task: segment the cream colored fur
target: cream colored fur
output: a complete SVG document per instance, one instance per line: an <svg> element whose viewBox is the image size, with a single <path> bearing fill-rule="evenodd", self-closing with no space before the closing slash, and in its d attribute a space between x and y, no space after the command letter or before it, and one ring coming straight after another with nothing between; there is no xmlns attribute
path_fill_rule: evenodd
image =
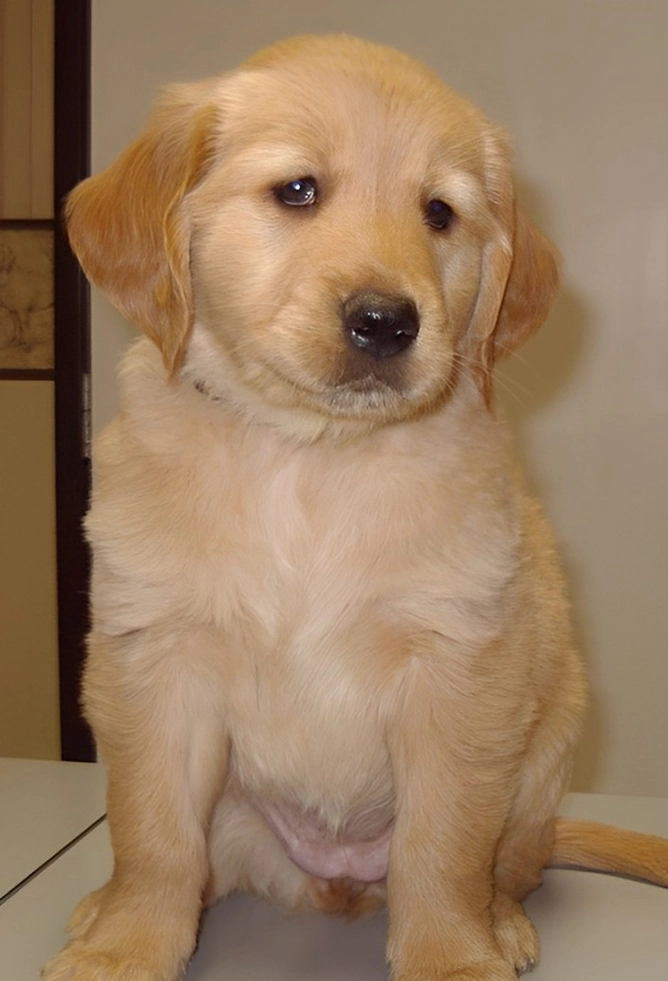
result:
<svg viewBox="0 0 668 981"><path fill-rule="evenodd" d="M94 501L86 526L94 552L93 623L84 686L84 706L109 769L109 819L115 855L113 880L81 905L73 921L74 941L46 970L47 981L177 981L193 949L202 904L247 888L292 907L361 913L388 899L391 923L388 952L394 981L509 981L538 959L537 939L519 904L552 858L555 812L565 784L585 704L583 671L573 646L565 587L551 532L516 472L507 434L492 410L491 372L497 355L515 347L544 319L557 282L554 252L515 205L506 139L477 111L407 56L348 37L298 39L273 47L223 78L169 90L142 137L108 171L77 188L68 205L71 239L86 271L148 335L129 352L121 373L121 413L97 443ZM341 328L341 305L361 290L410 296L420 313L420 334L398 367L361 360ZM302 860L373 861L389 847L388 875L370 882L310 874L290 858L273 823L284 816ZM320 198L313 208L291 208L277 201L275 188L306 175L317 179ZM425 225L424 206L435 198L451 204L457 218L441 233Z"/></svg>

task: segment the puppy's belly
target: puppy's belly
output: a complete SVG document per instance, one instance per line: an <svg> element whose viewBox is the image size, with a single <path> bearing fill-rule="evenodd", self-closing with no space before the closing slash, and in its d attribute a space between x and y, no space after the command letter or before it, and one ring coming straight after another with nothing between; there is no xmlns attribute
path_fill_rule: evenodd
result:
<svg viewBox="0 0 668 981"><path fill-rule="evenodd" d="M348 877L360 882L374 882L382 880L387 876L392 820L375 819L371 826L362 830L344 830L334 834L318 815L281 800L253 796L251 800L283 845L292 861L309 874L325 879L334 879Z"/></svg>

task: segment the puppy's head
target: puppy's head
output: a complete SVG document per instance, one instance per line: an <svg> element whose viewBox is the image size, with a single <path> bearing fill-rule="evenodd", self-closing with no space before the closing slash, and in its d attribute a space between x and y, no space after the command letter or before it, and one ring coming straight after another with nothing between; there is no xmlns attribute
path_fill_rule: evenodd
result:
<svg viewBox="0 0 668 981"><path fill-rule="evenodd" d="M237 72L198 84L168 89L142 137L107 171L83 183L71 195L67 208L71 242L88 276L160 346L168 374L184 373L209 391L238 402L376 422L410 418L440 405L462 373L472 376L489 403L494 359L518 346L544 319L558 281L553 249L515 204L507 143L499 130L416 61L391 49L342 36L297 38L260 52Z"/></svg>

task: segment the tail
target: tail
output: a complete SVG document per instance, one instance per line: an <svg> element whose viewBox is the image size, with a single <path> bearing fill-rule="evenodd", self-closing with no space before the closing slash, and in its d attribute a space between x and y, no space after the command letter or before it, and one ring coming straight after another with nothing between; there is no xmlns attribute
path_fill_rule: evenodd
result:
<svg viewBox="0 0 668 981"><path fill-rule="evenodd" d="M549 867L573 868L614 874L647 882L668 888L668 839L620 829L602 824L586 821L557 818L555 824L555 840Z"/></svg>

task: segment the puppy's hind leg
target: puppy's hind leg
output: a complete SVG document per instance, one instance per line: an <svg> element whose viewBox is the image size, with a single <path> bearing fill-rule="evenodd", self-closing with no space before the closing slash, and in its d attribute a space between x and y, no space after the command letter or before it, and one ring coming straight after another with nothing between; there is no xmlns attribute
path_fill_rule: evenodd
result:
<svg viewBox="0 0 668 981"><path fill-rule="evenodd" d="M299 910L305 903L310 877L292 861L263 818L247 799L232 789L227 789L216 807L210 829L209 844L210 877L204 897L205 905L211 905L235 891L247 891L266 898L287 909Z"/></svg>

